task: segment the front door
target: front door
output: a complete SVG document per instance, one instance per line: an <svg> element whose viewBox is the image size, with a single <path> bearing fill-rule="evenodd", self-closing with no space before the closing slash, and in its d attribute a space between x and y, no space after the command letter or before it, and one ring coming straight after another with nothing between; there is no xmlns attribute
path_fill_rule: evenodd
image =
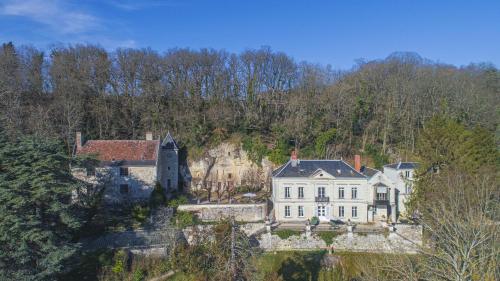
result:
<svg viewBox="0 0 500 281"><path fill-rule="evenodd" d="M329 221L329 207L325 205L320 205L318 206L317 207L317 217L322 221Z"/></svg>

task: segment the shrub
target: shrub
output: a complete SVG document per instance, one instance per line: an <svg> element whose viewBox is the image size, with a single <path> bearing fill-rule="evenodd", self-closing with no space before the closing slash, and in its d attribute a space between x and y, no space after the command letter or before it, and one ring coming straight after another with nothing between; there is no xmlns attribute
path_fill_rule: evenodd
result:
<svg viewBox="0 0 500 281"><path fill-rule="evenodd" d="M141 281L145 280L145 274L144 270L140 269L136 269L133 274L132 280L135 281Z"/></svg>
<svg viewBox="0 0 500 281"><path fill-rule="evenodd" d="M125 252L123 251L117 251L114 257L114 264L112 268L112 272L119 275L123 273L124 273L125 269L126 257L127 259Z"/></svg>
<svg viewBox="0 0 500 281"><path fill-rule="evenodd" d="M139 205L135 205L132 209L132 216L137 222L144 223L148 217L149 215L149 211L150 211L149 207L147 207Z"/></svg>
<svg viewBox="0 0 500 281"><path fill-rule="evenodd" d="M278 230L273 233L277 235L282 239L287 239L292 236L298 236L300 235L300 231L291 230L287 229L281 229L283 230Z"/></svg>
<svg viewBox="0 0 500 281"><path fill-rule="evenodd" d="M179 205L183 204L187 204L188 202L188 200L186 196L183 195L176 198L172 199L168 202L168 206L173 208L177 208Z"/></svg>
<svg viewBox="0 0 500 281"><path fill-rule="evenodd" d="M337 236L338 236L338 233L336 232L330 231L327 231L323 232L318 232L317 235L323 240L324 240L327 245L331 245L333 243L333 239Z"/></svg>
<svg viewBox="0 0 500 281"><path fill-rule="evenodd" d="M198 219L197 218L193 213L189 212L182 211L178 211L174 217L176 225L180 228L184 228L188 226L192 226L198 223Z"/></svg>
<svg viewBox="0 0 500 281"><path fill-rule="evenodd" d="M152 209L153 208L154 208L165 205L167 200L163 189L160 183L157 182L150 196L149 203Z"/></svg>
<svg viewBox="0 0 500 281"><path fill-rule="evenodd" d="M310 222L312 226L313 225L318 225L319 223L319 218L315 216L313 217L312 217Z"/></svg>

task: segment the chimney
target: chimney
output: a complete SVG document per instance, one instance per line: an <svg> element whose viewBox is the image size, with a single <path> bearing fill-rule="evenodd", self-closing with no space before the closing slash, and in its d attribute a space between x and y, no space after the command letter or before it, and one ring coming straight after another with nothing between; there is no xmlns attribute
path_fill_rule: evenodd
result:
<svg viewBox="0 0 500 281"><path fill-rule="evenodd" d="M355 155L355 159L354 160L355 164L354 166L356 167L354 167L357 172L360 172L361 170L361 159L360 155Z"/></svg>
<svg viewBox="0 0 500 281"><path fill-rule="evenodd" d="M149 131L147 132L146 133L146 140L153 140L153 133Z"/></svg>
<svg viewBox="0 0 500 281"><path fill-rule="evenodd" d="M76 136L75 141L77 150L81 149L81 148L83 145L83 140L82 133L80 132L76 132Z"/></svg>
<svg viewBox="0 0 500 281"><path fill-rule="evenodd" d="M298 163L298 159L296 150L293 150L291 154L291 165L292 167L296 167Z"/></svg>

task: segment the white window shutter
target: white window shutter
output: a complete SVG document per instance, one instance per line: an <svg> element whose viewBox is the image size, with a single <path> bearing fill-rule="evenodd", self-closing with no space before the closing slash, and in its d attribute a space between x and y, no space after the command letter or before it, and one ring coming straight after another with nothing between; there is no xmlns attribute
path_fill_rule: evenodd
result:
<svg viewBox="0 0 500 281"><path fill-rule="evenodd" d="M331 207L330 206L326 206L326 217L329 218L330 218L330 209Z"/></svg>
<svg viewBox="0 0 500 281"><path fill-rule="evenodd" d="M314 212L313 216L317 216L318 218L318 209L316 205L314 208Z"/></svg>

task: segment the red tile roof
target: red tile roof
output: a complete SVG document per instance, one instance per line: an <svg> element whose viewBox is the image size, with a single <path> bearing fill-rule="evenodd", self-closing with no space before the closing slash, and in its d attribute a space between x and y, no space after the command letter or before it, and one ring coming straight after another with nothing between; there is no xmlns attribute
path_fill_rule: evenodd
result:
<svg viewBox="0 0 500 281"><path fill-rule="evenodd" d="M113 161L126 160L130 161L145 160L156 160L158 149L160 143L159 140L88 140L82 147L77 149L76 154L97 154L100 161Z"/></svg>

